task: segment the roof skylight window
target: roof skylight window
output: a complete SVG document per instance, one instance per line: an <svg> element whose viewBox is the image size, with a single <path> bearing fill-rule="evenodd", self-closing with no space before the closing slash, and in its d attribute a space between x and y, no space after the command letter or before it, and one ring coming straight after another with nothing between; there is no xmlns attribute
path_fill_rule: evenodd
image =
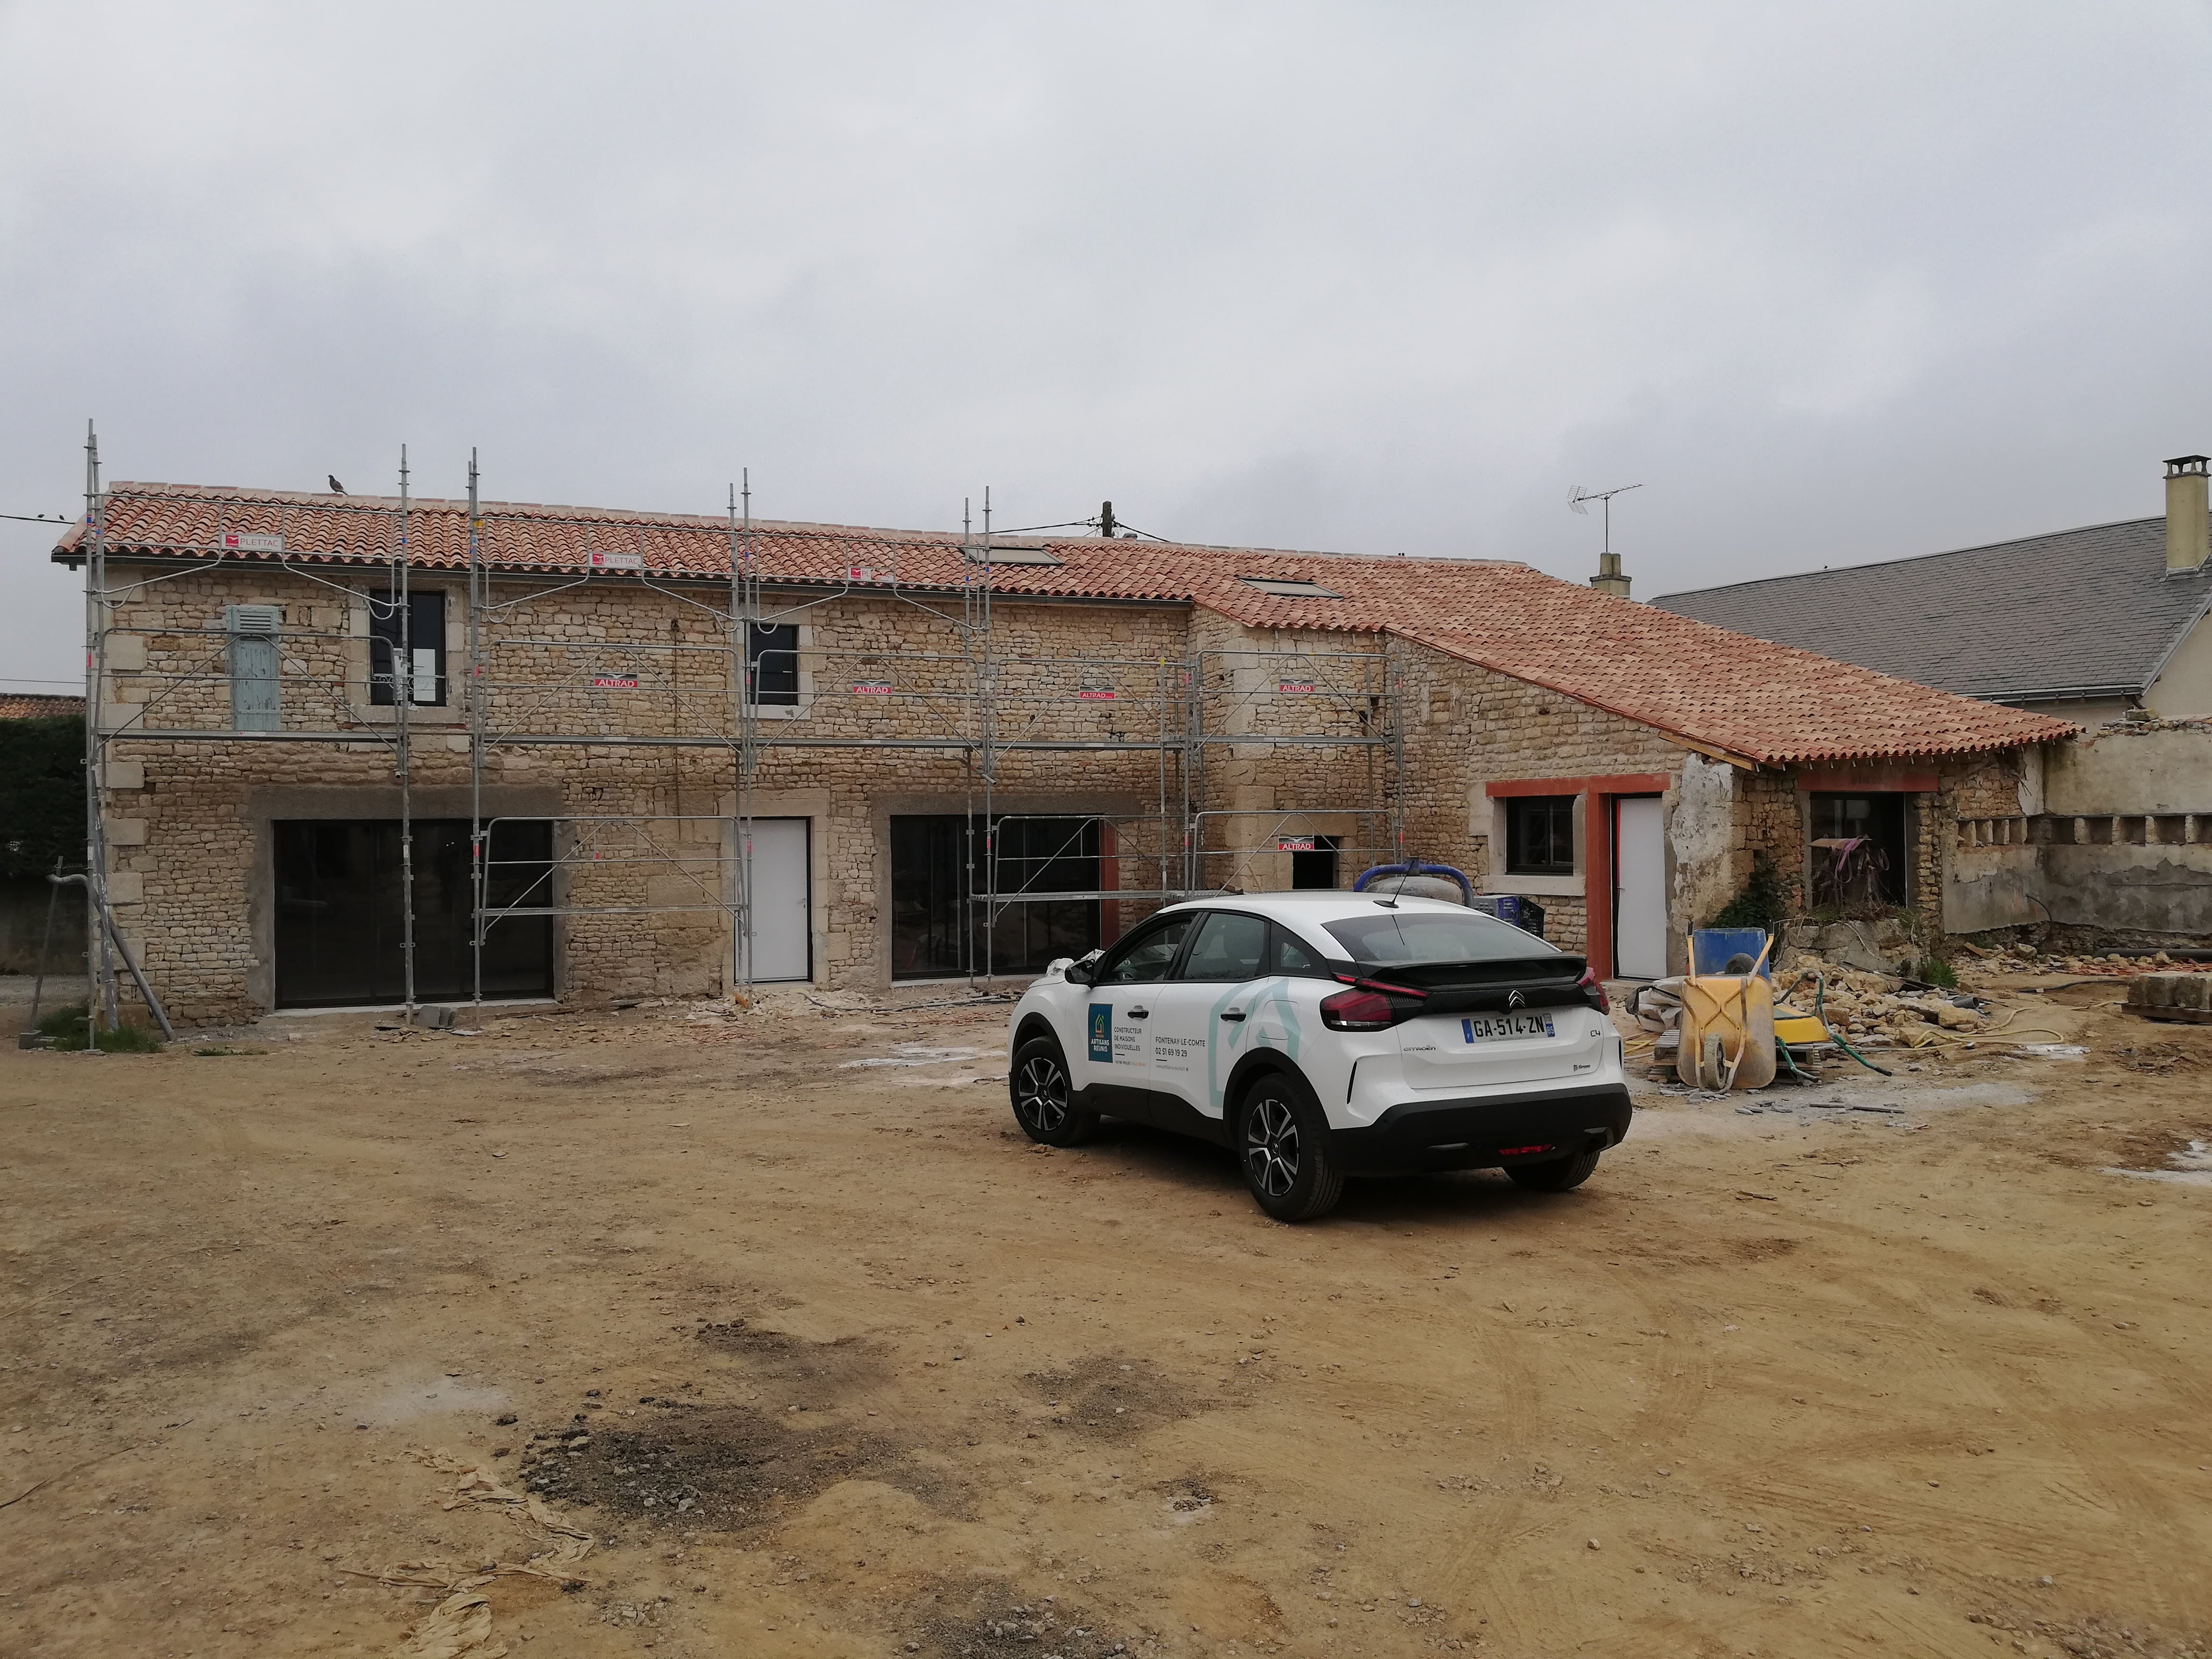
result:
<svg viewBox="0 0 2212 1659"><path fill-rule="evenodd" d="M979 544L965 544L961 549L964 559L974 564L989 563L994 566L1022 566L1054 568L1061 566L1065 561L1044 548L993 544L988 550Z"/></svg>
<svg viewBox="0 0 2212 1659"><path fill-rule="evenodd" d="M1275 597L1338 599L1343 596L1310 580L1247 574L1242 574L1238 579L1258 591Z"/></svg>

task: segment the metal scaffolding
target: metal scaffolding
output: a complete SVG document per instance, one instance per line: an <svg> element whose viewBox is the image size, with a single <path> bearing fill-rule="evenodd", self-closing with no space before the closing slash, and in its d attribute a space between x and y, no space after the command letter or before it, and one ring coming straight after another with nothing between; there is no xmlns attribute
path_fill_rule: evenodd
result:
<svg viewBox="0 0 2212 1659"><path fill-rule="evenodd" d="M396 502L217 497L211 540L132 540L180 568L110 586L110 502L88 430L84 533L88 841L96 1009L112 1028L118 1014L102 792L113 744L131 741L366 746L386 752L398 795L404 1016L416 1009L416 787L422 746L467 751L471 1000L484 1000L484 948L495 927L519 919L687 912L712 915L729 930L728 988L752 986L754 823L765 763L794 750L829 757L872 750L958 759L966 810L963 887L964 977L980 985L998 977L996 924L1019 906L1073 901L1153 906L1194 894L1249 889L1264 857L1322 848L1372 864L1403 856L1403 653L1386 644L1360 649L1215 648L1071 658L1022 649L995 622L997 561L1024 550L994 536L988 491L979 527L964 514L957 588L851 566L842 582L769 575L761 569L748 477L728 492L726 576L654 568L646 524L483 504L476 454L470 455L465 550L446 546L429 568L465 580L459 672L445 641L415 639L410 584L425 560L404 449ZM671 751L675 811L532 816L487 810L487 768L502 751ZM925 615L951 647L937 652L817 641L790 667L805 686L791 716L763 701L762 636L858 593ZM124 606L160 602L163 586L225 566L283 572L309 586L317 605L228 607L219 625L173 615L117 629ZM1118 812L1001 811L1001 798L1085 793L1060 778L1039 790L1033 757L1073 763L1145 757L1146 809ZM1286 750L1328 781L1310 803L1238 804L1240 769L1249 755ZM1055 854L1006 851L1004 827L1048 818L1066 847L1097 845L1095 888L1038 887ZM562 624L553 603L586 599L610 615L642 592L674 603L666 638ZM503 531L560 526L584 545L579 566L525 570L497 556ZM520 890L495 891L495 830L544 823L552 852ZM732 811L684 812L682 750L720 751ZM295 541L293 514L340 515L352 580ZM593 883L651 869L644 899L594 901ZM889 728L873 736L824 735L873 720ZM1133 772L1125 763L1109 787L1127 799ZM149 633L169 643L159 662L144 649ZM360 573L380 563L384 580L364 587Z"/></svg>

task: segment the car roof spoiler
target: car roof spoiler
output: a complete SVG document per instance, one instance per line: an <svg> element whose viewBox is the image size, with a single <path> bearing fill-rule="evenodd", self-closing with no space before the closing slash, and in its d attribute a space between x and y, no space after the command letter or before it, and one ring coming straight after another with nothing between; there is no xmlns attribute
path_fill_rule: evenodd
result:
<svg viewBox="0 0 2212 1659"><path fill-rule="evenodd" d="M1468 906L1473 908L1474 895L1471 882L1466 875L1455 867L1440 864L1425 863L1417 859L1409 859L1404 862L1374 866L1363 872L1354 883L1352 891L1364 892L1370 882L1379 878L1393 876L1413 877L1426 876L1448 878L1457 884Z"/></svg>

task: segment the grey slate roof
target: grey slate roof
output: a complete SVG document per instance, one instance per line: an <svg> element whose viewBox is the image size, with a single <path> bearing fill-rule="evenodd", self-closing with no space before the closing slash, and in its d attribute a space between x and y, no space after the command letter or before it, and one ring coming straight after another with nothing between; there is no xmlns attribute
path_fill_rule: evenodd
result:
<svg viewBox="0 0 2212 1659"><path fill-rule="evenodd" d="M2212 603L2212 567L2173 575L2165 570L2165 520L2161 517L2091 526L1969 549L1664 595L1651 601L1657 608L1955 693L1999 702L2142 694L2171 652Z"/></svg>

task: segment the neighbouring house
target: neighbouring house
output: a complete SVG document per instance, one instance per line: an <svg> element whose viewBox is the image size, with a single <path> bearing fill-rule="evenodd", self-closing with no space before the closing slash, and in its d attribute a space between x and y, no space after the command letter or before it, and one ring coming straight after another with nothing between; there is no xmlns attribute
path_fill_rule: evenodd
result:
<svg viewBox="0 0 2212 1659"><path fill-rule="evenodd" d="M36 720L82 715L84 706L82 696L37 694L0 693L0 720Z"/></svg>
<svg viewBox="0 0 2212 1659"><path fill-rule="evenodd" d="M124 483L105 495L100 536L73 530L54 554L102 586L99 720L103 878L121 930L171 1011L187 1021L230 1020L267 1009L500 998L704 994L773 981L877 990L902 981L1018 976L1108 940L1155 905L1186 891L1349 885L1364 866L1409 854L1465 869L1480 890L1542 908L1546 934L1611 976L1655 976L1681 966L1683 934L1742 889L1759 856L1800 887L1833 799L1881 798L1899 826L1887 896L1933 916L1951 879L1960 825L2017 812L2043 746L2072 736L2072 722L1954 695L1577 586L1513 562L1356 556L1091 538L995 537L518 505L463 503Z"/></svg>
<svg viewBox="0 0 2212 1659"><path fill-rule="evenodd" d="M2045 921L2160 943L2197 943L2212 932L2212 526L2206 456L2188 454L2166 461L2166 514L1951 551L1669 594L1651 602L1659 609L1959 693L2079 723L2085 729L2075 741L2049 749L2039 771L2031 769L2017 811L1960 825L1959 878L1948 890L1944 926L1955 933Z"/></svg>

